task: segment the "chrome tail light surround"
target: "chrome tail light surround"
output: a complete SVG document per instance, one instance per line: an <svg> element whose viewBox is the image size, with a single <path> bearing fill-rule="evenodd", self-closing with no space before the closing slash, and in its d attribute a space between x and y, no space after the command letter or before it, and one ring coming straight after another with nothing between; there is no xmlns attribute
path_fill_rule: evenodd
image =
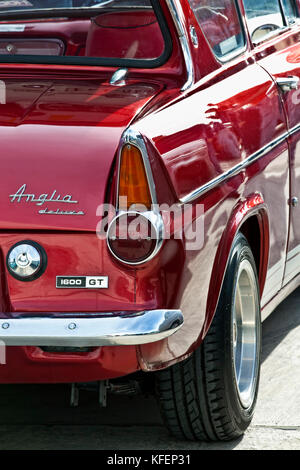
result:
<svg viewBox="0 0 300 470"><path fill-rule="evenodd" d="M107 243L110 253L119 261L128 265L135 266L143 264L153 259L159 252L163 244L165 232L163 218L157 209L158 205L155 184L152 171L146 146L144 139L140 132L130 126L124 132L121 138L118 154L118 161L116 201L116 215L110 223L107 232ZM122 150L125 145L131 145L136 147L141 153L146 174L152 201L152 211L139 211L138 208L129 209L128 211L120 210L118 206L119 202L119 193L120 171L122 152ZM155 244L149 255L138 261L133 261L122 259L114 250L112 244L114 240L114 228L119 220L124 216L131 217L135 216L143 218L152 226L152 236L154 232L154 235Z"/></svg>
<svg viewBox="0 0 300 470"><path fill-rule="evenodd" d="M123 211L118 213L116 217L110 222L107 233L107 243L110 253L120 262L133 266L141 265L153 259L158 253L163 245L164 237L164 225L162 217L160 214L152 211L145 212L131 211ZM123 257L119 255L114 247L114 243L117 239L116 234L116 226L118 222L123 217L127 219L136 217L140 220L144 219L144 220L151 228L150 237L146 236L145 240L149 242L150 249L145 252L145 256L135 260ZM130 239L126 239L125 242L129 244L131 243ZM137 239L133 239L132 244L137 243ZM130 250L134 250L134 246L132 246ZM129 245L127 249L130 249Z"/></svg>
<svg viewBox="0 0 300 470"><path fill-rule="evenodd" d="M139 132L131 127L128 127L124 132L121 138L118 154L118 159L117 163L118 167L117 182L116 207L117 211L119 208L118 206L119 196L120 169L121 165L122 150L125 145L131 145L137 148L141 153L147 177L148 183L153 205L157 205L157 201L156 190L153 176L145 142L140 132Z"/></svg>

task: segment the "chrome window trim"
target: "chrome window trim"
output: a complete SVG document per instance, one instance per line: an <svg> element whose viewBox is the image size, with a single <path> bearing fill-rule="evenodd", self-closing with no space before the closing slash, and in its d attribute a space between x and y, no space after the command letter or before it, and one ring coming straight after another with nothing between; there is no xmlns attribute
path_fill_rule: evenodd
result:
<svg viewBox="0 0 300 470"><path fill-rule="evenodd" d="M219 185L225 183L229 179L237 175L242 171L255 162L267 154L282 143L289 137L290 133L286 132L281 136L271 142L258 151L254 153L242 162L236 165L226 172L208 182L208 183L194 190L190 193L184 197L180 198L180 203L185 204L190 203L194 201L207 192L213 189ZM300 131L300 125L296 127L298 127Z"/></svg>
<svg viewBox="0 0 300 470"><path fill-rule="evenodd" d="M181 91L185 91L189 89L194 85L195 81L195 75L194 68L191 51L186 33L182 22L180 18L177 5L175 0L166 0L167 4L176 27L184 57L185 65L186 63L187 76L187 80L181 89Z"/></svg>
<svg viewBox="0 0 300 470"><path fill-rule="evenodd" d="M236 51L230 53L222 57L217 56L212 49L209 43L208 44L214 56L218 62L222 65L224 65L241 56L247 51L248 47L248 45L246 41L245 40L244 46L240 48L236 49ZM244 35L244 31L243 29L243 33Z"/></svg>
<svg viewBox="0 0 300 470"><path fill-rule="evenodd" d="M178 310L160 309L136 312L131 314L124 312L118 315L111 312L99 312L98 317L89 317L91 313L85 313L85 318L79 318L74 312L72 317L65 317L62 312L59 317L41 317L24 317L19 313L19 318L0 319L0 339L8 346L32 346L91 347L146 344L162 340L170 336L180 329L184 322L182 312Z"/></svg>

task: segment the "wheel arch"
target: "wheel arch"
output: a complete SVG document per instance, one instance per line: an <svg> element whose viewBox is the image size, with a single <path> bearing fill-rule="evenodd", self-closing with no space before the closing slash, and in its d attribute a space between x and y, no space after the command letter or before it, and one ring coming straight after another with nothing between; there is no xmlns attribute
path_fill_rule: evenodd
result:
<svg viewBox="0 0 300 470"><path fill-rule="evenodd" d="M218 303L232 246L235 237L239 231L247 238L255 260L259 282L260 296L262 296L266 279L269 253L269 220L267 207L261 195L262 194L255 194L244 200L239 202L233 210L230 218L221 238L214 262L212 270L206 310L206 320L202 331L201 340L203 340L212 322Z"/></svg>

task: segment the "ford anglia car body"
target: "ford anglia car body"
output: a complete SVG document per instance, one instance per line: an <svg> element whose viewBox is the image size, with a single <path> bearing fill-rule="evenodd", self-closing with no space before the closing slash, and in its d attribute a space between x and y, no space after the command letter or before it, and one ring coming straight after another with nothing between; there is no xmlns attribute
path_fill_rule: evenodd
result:
<svg viewBox="0 0 300 470"><path fill-rule="evenodd" d="M150 372L166 424L174 435L190 439L223 440L240 436L252 420L258 390L261 342L260 323L290 293L299 286L300 258L300 220L297 206L300 188L300 88L300 29L298 3L291 0L147 0L87 2L42 2L1 0L0 5L0 50L1 228L0 237L1 291L0 338L6 361L0 368L0 383L74 383L99 381L107 387L110 380L141 372Z"/></svg>

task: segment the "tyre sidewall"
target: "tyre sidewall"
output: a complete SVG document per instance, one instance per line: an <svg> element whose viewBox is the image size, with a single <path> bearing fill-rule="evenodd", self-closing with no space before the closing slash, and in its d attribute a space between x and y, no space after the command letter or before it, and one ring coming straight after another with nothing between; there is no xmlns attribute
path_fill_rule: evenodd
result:
<svg viewBox="0 0 300 470"><path fill-rule="evenodd" d="M261 319L260 312L259 289L255 261L246 239L241 233L235 240L231 252L221 293L220 311L216 313L223 316L224 336L224 383L228 412L238 428L242 431L246 430L252 419L257 399L260 373L261 339ZM258 363L255 392L253 401L250 407L246 408L243 407L240 399L236 379L233 352L233 339L232 318L234 309L235 293L238 277L240 263L245 259L249 261L253 269L255 276L257 291L257 301L258 305L257 312L257 320L259 323L257 337L257 357Z"/></svg>

